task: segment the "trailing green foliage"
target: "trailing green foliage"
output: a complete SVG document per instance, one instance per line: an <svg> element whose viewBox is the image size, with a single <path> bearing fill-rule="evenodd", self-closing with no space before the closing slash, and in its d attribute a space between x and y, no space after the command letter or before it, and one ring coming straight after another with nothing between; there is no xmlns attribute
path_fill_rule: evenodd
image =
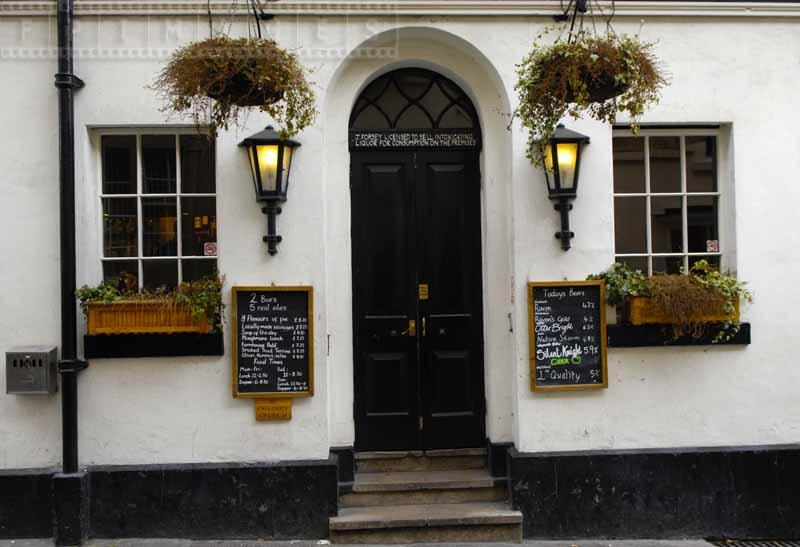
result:
<svg viewBox="0 0 800 547"><path fill-rule="evenodd" d="M515 88L519 96L519 104L514 114L529 131L527 156L536 166L543 166L542 148L550 139L560 119L566 114L576 118L586 113L597 120L614 124L617 113L626 112L631 119L634 131L638 131L637 122L648 106L656 103L667 80L653 51L654 45L629 36L610 33L604 36L596 36L587 31L580 31L565 41L558 40L550 45L533 44L533 48L517 68L518 79Z"/></svg>
<svg viewBox="0 0 800 547"><path fill-rule="evenodd" d="M224 283L224 277L212 276L206 277L196 281L181 283L175 290L160 289L138 291L136 278L128 273L121 276L104 281L95 287L83 286L76 291L81 307L86 314L88 304L93 303L111 304L118 301L161 301L166 306L181 306L187 308L196 322L205 319L216 328L221 327L222 313L224 309L221 290Z"/></svg>
<svg viewBox="0 0 800 547"><path fill-rule="evenodd" d="M648 277L639 270L634 270L630 268L625 264L615 263L607 270L599 274L589 275L587 279L592 280L601 280L605 281L605 291L607 303L613 306L619 306L624 305L625 299L630 296L649 296Z"/></svg>
<svg viewBox="0 0 800 547"><path fill-rule="evenodd" d="M736 316L737 305L741 300L752 302L752 295L745 283L738 280L733 274L721 272L709 264L707 260L699 260L684 274L646 276L639 270L632 269L624 264L616 263L603 273L587 276L590 280L604 280L606 284L606 299L609 305L623 306L630 297L641 296L650 298L653 306L659 312L672 318L675 323L675 336L690 335L701 337L706 331L707 325L696 320L711 310L718 310L728 318L721 325L714 339L715 343L728 340L737 334L741 326Z"/></svg>
<svg viewBox="0 0 800 547"><path fill-rule="evenodd" d="M198 128L209 128L213 136L220 129L227 129L230 124L239 125L240 116L247 107L257 107L267 114L280 126L282 138L291 137L314 122L317 115L314 92L306 77L306 71L295 54L282 48L273 40L254 38L234 38L219 36L190 44L176 51L151 87L160 92L164 101L163 111L169 114L191 113Z"/></svg>

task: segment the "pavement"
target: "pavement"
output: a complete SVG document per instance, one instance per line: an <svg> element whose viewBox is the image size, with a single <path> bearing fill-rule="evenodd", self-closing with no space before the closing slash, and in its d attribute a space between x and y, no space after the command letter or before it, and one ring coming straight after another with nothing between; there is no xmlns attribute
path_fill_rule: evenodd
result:
<svg viewBox="0 0 800 547"><path fill-rule="evenodd" d="M289 541L219 540L207 541L172 539L108 539L104 540L88 540L83 547L317 547L330 545L329 541ZM521 544L515 543L479 543L438 543L436 547L493 547L553 547L711 547L711 543L701 540L597 540L583 539L585 540L525 541ZM0 540L0 547L53 547L52 539L25 539L23 540Z"/></svg>

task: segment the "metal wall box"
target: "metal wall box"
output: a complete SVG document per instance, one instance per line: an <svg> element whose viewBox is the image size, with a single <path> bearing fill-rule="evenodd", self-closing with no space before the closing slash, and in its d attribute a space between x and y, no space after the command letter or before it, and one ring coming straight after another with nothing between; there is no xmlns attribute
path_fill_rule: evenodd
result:
<svg viewBox="0 0 800 547"><path fill-rule="evenodd" d="M48 346L24 346L11 348L6 354L6 393L11 394L49 394L54 393L58 390L57 375L57 348Z"/></svg>

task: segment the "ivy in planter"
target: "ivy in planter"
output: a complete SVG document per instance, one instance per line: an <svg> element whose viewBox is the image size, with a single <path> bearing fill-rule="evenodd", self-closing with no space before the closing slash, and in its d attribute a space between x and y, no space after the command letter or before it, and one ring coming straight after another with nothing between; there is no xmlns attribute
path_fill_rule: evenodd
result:
<svg viewBox="0 0 800 547"><path fill-rule="evenodd" d="M138 291L136 278L129 274L104 281L95 287L83 286L75 292L86 315L91 304L105 304L109 305L120 302L156 303L161 309L168 310L182 308L188 311L195 323L204 322L216 329L220 329L224 308L221 289L224 283L224 277L211 276L195 281L182 283L173 290L163 289Z"/></svg>
<svg viewBox="0 0 800 547"><path fill-rule="evenodd" d="M239 125L239 118L245 108L256 107L268 114L281 128L283 138L288 138L313 123L316 117L315 94L306 77L306 71L295 54L280 47L273 40L258 38L232 38L225 36L218 36L190 44L176 51L151 88L159 92L164 100L163 111L170 115L182 115L190 112L198 128L208 128L213 136L221 129L227 129L230 124Z"/></svg>
<svg viewBox="0 0 800 547"><path fill-rule="evenodd" d="M719 323L721 327L714 338L713 343L730 340L740 331L739 304L741 300L752 303L752 294L743 282L730 273L723 273L709 265L705 259L694 263L687 274L659 275L648 277L638 270L631 269L627 265L616 263L600 274L590 275L588 279L605 281L608 304L624 309L623 319L628 322L635 313L639 318L636 322L649 323L660 321L673 325L673 338L685 336L700 338L706 334L709 323Z"/></svg>
<svg viewBox="0 0 800 547"><path fill-rule="evenodd" d="M527 156L536 166L543 167L542 147L549 141L560 119L567 113L576 119L585 113L599 121L615 123L617 113L624 112L632 119L634 132L639 128L636 124L647 107L657 102L662 88L667 84L666 76L653 51L654 45L629 36L610 33L597 37L584 29L569 36L568 40L544 46L534 43L532 50L517 68L518 80L515 87L520 101L514 114L529 131Z"/></svg>

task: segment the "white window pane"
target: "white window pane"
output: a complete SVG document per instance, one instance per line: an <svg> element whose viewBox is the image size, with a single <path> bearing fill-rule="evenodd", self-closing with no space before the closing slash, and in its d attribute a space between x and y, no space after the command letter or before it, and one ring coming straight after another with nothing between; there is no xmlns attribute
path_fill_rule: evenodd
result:
<svg viewBox="0 0 800 547"><path fill-rule="evenodd" d="M683 251L682 236L683 215L682 210L682 197L651 197L652 253L674 253Z"/></svg>
<svg viewBox="0 0 800 547"><path fill-rule="evenodd" d="M646 197L630 197L622 198L618 197L614 199L615 229L615 248L617 253L628 254L643 253L647 252L646 233Z"/></svg>
<svg viewBox="0 0 800 547"><path fill-rule="evenodd" d="M650 178L650 192L655 193L676 193L681 192L681 174L680 137L649 137Z"/></svg>
<svg viewBox="0 0 800 547"><path fill-rule="evenodd" d="M716 151L716 137L686 137L687 192L717 192Z"/></svg>

